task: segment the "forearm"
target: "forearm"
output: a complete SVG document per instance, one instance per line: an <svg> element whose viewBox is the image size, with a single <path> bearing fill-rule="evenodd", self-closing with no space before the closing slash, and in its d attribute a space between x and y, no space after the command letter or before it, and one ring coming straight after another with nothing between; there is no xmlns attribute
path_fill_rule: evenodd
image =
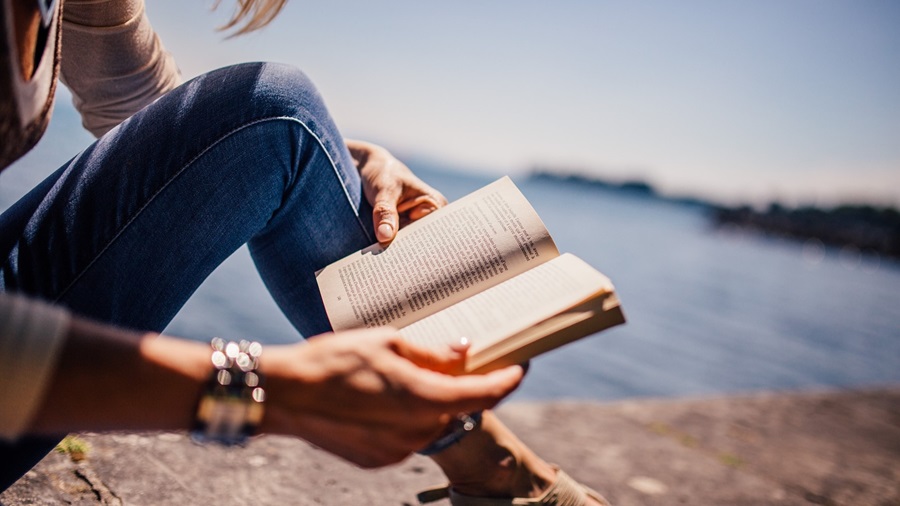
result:
<svg viewBox="0 0 900 506"><path fill-rule="evenodd" d="M201 343L150 334L142 334L74 318L53 376L45 394L43 402L31 424L31 432L48 434L75 431L132 430L173 430L189 428L200 391L211 370L209 346Z"/></svg>

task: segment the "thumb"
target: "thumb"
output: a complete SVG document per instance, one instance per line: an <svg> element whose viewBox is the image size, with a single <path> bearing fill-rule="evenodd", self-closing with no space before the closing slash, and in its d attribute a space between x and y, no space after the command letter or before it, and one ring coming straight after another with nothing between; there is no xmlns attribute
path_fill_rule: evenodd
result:
<svg viewBox="0 0 900 506"><path fill-rule="evenodd" d="M397 202L399 198L400 189L382 188L377 193L375 199L375 203L373 207L373 221L375 229L376 239L381 243L391 242L399 228L399 214L397 208Z"/></svg>

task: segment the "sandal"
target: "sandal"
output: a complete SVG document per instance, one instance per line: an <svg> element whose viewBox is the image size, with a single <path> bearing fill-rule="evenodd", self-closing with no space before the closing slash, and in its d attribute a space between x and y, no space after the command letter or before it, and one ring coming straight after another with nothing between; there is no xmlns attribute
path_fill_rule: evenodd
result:
<svg viewBox="0 0 900 506"><path fill-rule="evenodd" d="M533 498L494 498L467 496L454 491L450 485L444 487L423 491L416 496L421 504L449 498L452 506L586 506L588 497L605 506L611 505L602 495L590 488L577 482L557 467L557 479L541 496Z"/></svg>

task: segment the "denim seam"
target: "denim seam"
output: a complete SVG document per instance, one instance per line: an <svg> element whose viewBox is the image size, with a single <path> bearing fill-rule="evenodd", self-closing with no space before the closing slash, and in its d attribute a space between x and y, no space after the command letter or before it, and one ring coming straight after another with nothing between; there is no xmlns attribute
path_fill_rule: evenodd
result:
<svg viewBox="0 0 900 506"><path fill-rule="evenodd" d="M192 158L179 170L175 173L155 192L149 198L137 211L120 229L83 269L72 280L52 301L59 302L67 293L104 254L143 212L171 183L177 179L200 158L226 139L242 130L265 122L283 120L295 122L304 128L316 141L328 159L333 172L338 179L348 203L354 214L360 227L365 232L365 224L361 221L357 210L347 190L345 182L333 159L320 138L303 120L290 116L274 116L254 120L231 130L221 136Z"/></svg>

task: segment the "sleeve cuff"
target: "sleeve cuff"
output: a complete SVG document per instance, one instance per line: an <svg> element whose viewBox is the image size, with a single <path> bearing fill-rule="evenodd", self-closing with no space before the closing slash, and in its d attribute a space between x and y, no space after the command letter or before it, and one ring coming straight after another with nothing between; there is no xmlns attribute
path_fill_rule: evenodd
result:
<svg viewBox="0 0 900 506"><path fill-rule="evenodd" d="M14 440L24 433L43 399L46 387L52 378L58 355L62 348L69 326L70 314L64 309L16 295L0 293L0 357L4 370L3 377L0 381L0 439Z"/></svg>

